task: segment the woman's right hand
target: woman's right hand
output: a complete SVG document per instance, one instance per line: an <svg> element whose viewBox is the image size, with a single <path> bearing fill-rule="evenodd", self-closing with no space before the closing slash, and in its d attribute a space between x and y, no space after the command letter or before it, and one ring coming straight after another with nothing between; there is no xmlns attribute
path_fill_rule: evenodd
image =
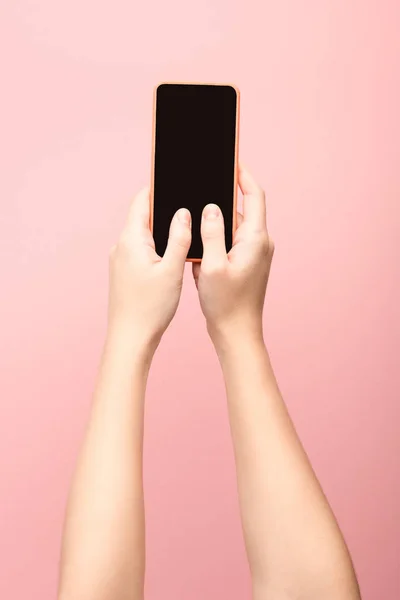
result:
<svg viewBox="0 0 400 600"><path fill-rule="evenodd" d="M266 221L265 193L245 168L239 166L239 185L244 197L244 215L238 214L238 226L234 234L232 250L226 255L223 215L217 204L209 204L204 208L201 226L201 232L204 249L202 262L193 265L193 272L198 290L202 310L206 318L208 331L215 345L227 337L233 336L239 341L244 335L262 339L262 314L267 283L274 250L274 246L268 235Z"/></svg>

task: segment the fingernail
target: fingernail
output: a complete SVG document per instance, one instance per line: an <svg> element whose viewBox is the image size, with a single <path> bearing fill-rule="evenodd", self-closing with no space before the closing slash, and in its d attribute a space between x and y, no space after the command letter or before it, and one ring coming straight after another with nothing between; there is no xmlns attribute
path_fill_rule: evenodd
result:
<svg viewBox="0 0 400 600"><path fill-rule="evenodd" d="M178 217L179 221L188 226L190 225L191 221L191 217L190 212L186 209L180 209L178 212Z"/></svg>
<svg viewBox="0 0 400 600"><path fill-rule="evenodd" d="M214 204L210 204L205 207L203 214L204 218L208 220L213 220L219 217L221 213L221 212L218 206Z"/></svg>

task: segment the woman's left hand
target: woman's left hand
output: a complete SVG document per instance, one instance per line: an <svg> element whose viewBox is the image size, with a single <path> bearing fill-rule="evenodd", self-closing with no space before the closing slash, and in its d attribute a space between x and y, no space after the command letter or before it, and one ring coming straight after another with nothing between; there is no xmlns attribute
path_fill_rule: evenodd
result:
<svg viewBox="0 0 400 600"><path fill-rule="evenodd" d="M109 333L116 329L125 331L142 342L157 346L163 333L170 323L177 309L181 292L185 262L191 242L191 216L188 210L183 208L177 211L172 220L167 248L163 258L157 255L153 238L150 228L150 198L149 189L145 188L139 192L133 200L127 222L118 242L110 251L109 323Z"/></svg>

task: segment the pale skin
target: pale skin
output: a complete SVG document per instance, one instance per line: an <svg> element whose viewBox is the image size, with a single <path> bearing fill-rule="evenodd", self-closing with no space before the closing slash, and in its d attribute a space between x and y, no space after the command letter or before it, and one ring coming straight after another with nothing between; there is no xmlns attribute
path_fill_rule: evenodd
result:
<svg viewBox="0 0 400 600"><path fill-rule="evenodd" d="M206 326L220 362L225 382L236 468L243 531L252 580L253 600L360 600L360 593L350 557L337 523L297 435L279 390L270 362L263 335L262 320L264 301L274 248L267 231L265 193L242 165L239 170L239 183L244 199L244 214L239 216L232 250L226 255L223 217L217 205L211 204L204 209L201 229L204 251L202 262L192 267ZM149 226L149 190L144 188L134 199L124 232L110 254L110 284L108 329L89 422L70 493L63 537L59 591L59 600L144 600L145 536L142 468L144 407L147 377L155 351L178 306L186 257L191 241L190 213L185 209L178 211L171 224L168 247L163 259L157 256Z"/></svg>

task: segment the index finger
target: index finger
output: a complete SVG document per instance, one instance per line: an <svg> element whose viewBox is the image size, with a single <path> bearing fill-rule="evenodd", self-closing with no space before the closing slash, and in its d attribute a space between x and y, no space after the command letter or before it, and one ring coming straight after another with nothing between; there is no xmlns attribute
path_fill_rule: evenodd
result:
<svg viewBox="0 0 400 600"><path fill-rule="evenodd" d="M266 214L265 193L244 165L240 162L238 176L239 186L243 194L243 210L244 222L250 223L254 229L259 230L266 228Z"/></svg>

